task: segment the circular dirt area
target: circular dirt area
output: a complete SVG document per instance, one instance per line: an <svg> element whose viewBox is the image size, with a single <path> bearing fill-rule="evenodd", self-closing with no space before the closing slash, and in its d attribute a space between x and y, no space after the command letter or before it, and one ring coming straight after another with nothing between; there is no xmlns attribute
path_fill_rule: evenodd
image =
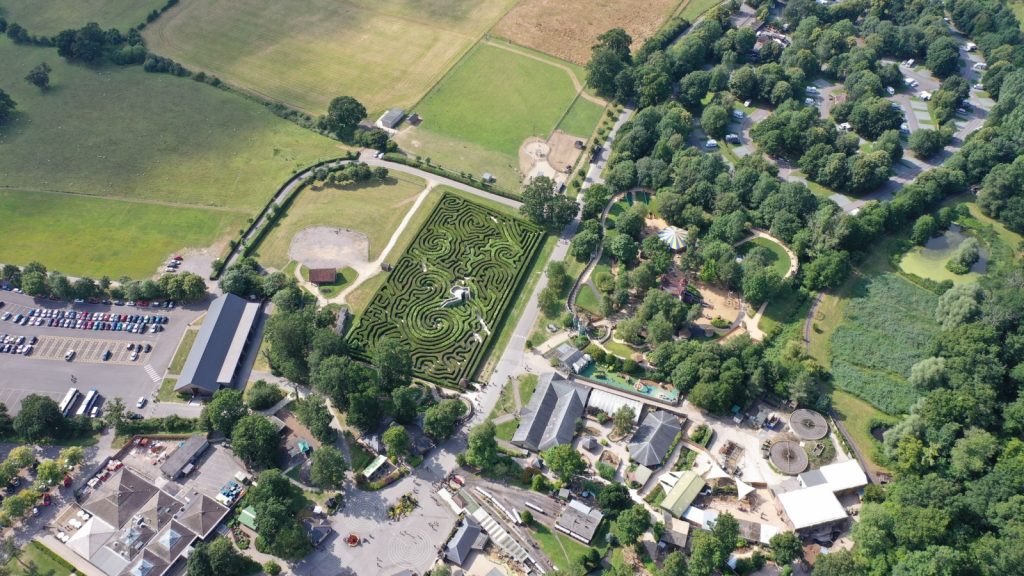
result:
<svg viewBox="0 0 1024 576"><path fill-rule="evenodd" d="M808 465L808 456L798 442L785 440L773 443L770 449L770 458L772 463L780 472L790 475L795 475L804 471Z"/></svg>
<svg viewBox="0 0 1024 576"><path fill-rule="evenodd" d="M369 240L365 234L347 229L324 227L311 227L300 231L293 237L289 250L289 258L311 268L335 268L354 267L368 261Z"/></svg>
<svg viewBox="0 0 1024 576"><path fill-rule="evenodd" d="M548 157L550 148L546 141L536 137L530 137L524 141L519 150L519 166L520 172L532 178L540 175L553 176L555 171L548 162Z"/></svg>
<svg viewBox="0 0 1024 576"><path fill-rule="evenodd" d="M820 413L806 409L798 409L791 414L790 419L790 426L794 433L802 439L813 440L818 440L825 437L828 433L829 429L826 419Z"/></svg>

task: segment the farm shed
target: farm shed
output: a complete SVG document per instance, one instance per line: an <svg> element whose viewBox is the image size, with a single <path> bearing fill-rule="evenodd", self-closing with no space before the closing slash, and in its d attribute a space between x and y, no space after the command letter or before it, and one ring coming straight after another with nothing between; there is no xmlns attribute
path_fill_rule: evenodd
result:
<svg viewBox="0 0 1024 576"><path fill-rule="evenodd" d="M309 270L309 281L314 285L333 284L337 279L337 271L333 268L315 268Z"/></svg>
<svg viewBox="0 0 1024 576"><path fill-rule="evenodd" d="M224 387L234 387L241 361L246 351L253 342L251 337L261 306L258 302L249 302L233 294L224 294L211 304L198 335L189 354L174 391L201 395L210 395Z"/></svg>

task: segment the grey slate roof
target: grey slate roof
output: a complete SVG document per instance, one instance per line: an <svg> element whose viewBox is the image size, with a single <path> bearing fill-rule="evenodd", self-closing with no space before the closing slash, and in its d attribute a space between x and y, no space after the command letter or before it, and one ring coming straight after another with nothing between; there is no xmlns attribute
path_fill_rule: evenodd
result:
<svg viewBox="0 0 1024 576"><path fill-rule="evenodd" d="M556 527L577 539L588 544L593 538L604 516L598 509L590 507L577 500L572 500L565 508L556 522Z"/></svg>
<svg viewBox="0 0 1024 576"><path fill-rule="evenodd" d="M259 303L249 302L233 294L225 294L217 299L211 304L176 385L174 391L190 391L210 395L222 387L232 385L235 371L239 362L260 307Z"/></svg>
<svg viewBox="0 0 1024 576"><path fill-rule="evenodd" d="M174 450L160 468L162 474L173 480L178 476L186 465L192 463L208 448L209 444L205 436L198 434L189 437L183 445Z"/></svg>
<svg viewBox="0 0 1024 576"><path fill-rule="evenodd" d="M528 405L523 408L520 423L511 441L515 445L534 451L542 451L556 445L571 443L575 430L576 420L582 416L590 391L588 387L575 384L552 372L541 376L535 391Z"/></svg>
<svg viewBox="0 0 1024 576"><path fill-rule="evenodd" d="M445 556L450 562L460 566L468 557L477 539L481 533L481 527L472 517L466 516L459 528L446 545Z"/></svg>
<svg viewBox="0 0 1024 576"><path fill-rule="evenodd" d="M180 524L204 540L229 512L227 508L204 495L194 494L177 519Z"/></svg>
<svg viewBox="0 0 1024 576"><path fill-rule="evenodd" d="M661 464L666 456L676 436L681 430L680 422L676 416L664 410L657 411L648 413L634 435L628 449L631 460L645 466L655 466Z"/></svg>
<svg viewBox="0 0 1024 576"><path fill-rule="evenodd" d="M817 469L805 472L799 475L799 479L801 480L805 487L810 487L828 483L822 471Z"/></svg>
<svg viewBox="0 0 1024 576"><path fill-rule="evenodd" d="M379 122L384 126L388 128L394 128L405 116L404 110L399 108L388 109L388 111L380 117Z"/></svg>
<svg viewBox="0 0 1024 576"><path fill-rule="evenodd" d="M147 479L126 468L122 468L104 483L82 503L82 507L95 516L99 517L112 527L117 528L121 527L145 505L160 490Z"/></svg>

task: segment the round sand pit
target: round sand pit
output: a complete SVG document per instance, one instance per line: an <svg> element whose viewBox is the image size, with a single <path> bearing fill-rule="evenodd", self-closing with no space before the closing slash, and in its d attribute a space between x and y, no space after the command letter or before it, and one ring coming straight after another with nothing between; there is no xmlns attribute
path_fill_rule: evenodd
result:
<svg viewBox="0 0 1024 576"><path fill-rule="evenodd" d="M804 471L808 465L808 456L798 442L786 440L777 442L771 445L770 450L770 458L773 465L781 472L788 475L795 475Z"/></svg>
<svg viewBox="0 0 1024 576"><path fill-rule="evenodd" d="M791 414L790 419L790 427L797 436L803 439L810 440L817 440L826 436L829 429L826 419L820 413L806 409L798 409Z"/></svg>
<svg viewBox="0 0 1024 576"><path fill-rule="evenodd" d="M289 248L289 258L311 268L334 268L355 267L368 261L369 240L365 234L347 229L324 227L310 227L296 233Z"/></svg>

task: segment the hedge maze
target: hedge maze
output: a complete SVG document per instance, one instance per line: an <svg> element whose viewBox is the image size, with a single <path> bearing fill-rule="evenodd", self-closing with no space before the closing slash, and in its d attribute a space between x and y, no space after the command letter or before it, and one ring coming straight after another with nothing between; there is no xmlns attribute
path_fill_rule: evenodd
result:
<svg viewBox="0 0 1024 576"><path fill-rule="evenodd" d="M526 221L500 213L447 193L428 218L405 254L398 260L386 281L374 296L349 338L350 343L368 357L377 342L387 335L407 341L412 349L414 373L417 377L440 384L452 386L473 377L491 338L498 330L515 292L543 239L543 231ZM468 298L458 298L465 290L452 290L457 287L468 288Z"/></svg>

